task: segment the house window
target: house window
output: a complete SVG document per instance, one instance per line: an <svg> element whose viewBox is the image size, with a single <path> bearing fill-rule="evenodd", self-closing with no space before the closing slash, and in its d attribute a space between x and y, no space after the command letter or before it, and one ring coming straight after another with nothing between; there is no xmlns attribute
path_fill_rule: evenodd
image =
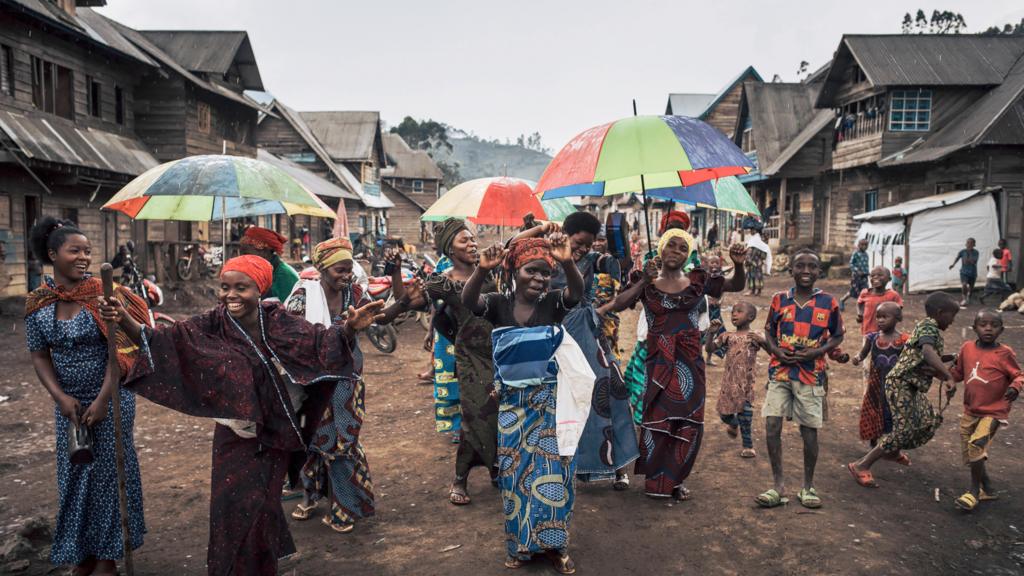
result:
<svg viewBox="0 0 1024 576"><path fill-rule="evenodd" d="M86 76L87 94L87 105L90 116L97 118L101 117L102 104L101 95L102 97L101 84L90 76Z"/></svg>
<svg viewBox="0 0 1024 576"><path fill-rule="evenodd" d="M124 124L125 102L124 90L119 86L115 86L115 120L117 124Z"/></svg>
<svg viewBox="0 0 1024 576"><path fill-rule="evenodd" d="M746 153L753 152L754 150L754 144L752 138L752 128L748 128L743 129L741 144L742 151Z"/></svg>
<svg viewBox="0 0 1024 576"><path fill-rule="evenodd" d="M31 60L32 76L32 87L33 103L37 109L69 119L74 119L74 100L73 77L71 70L34 56Z"/></svg>
<svg viewBox="0 0 1024 576"><path fill-rule="evenodd" d="M928 131L930 127L930 116L932 100L932 91L928 89L914 89L910 90L894 90L890 101L891 105L889 123L889 131Z"/></svg>
<svg viewBox="0 0 1024 576"><path fill-rule="evenodd" d="M204 102L198 102L197 105L198 130L202 133L210 134L211 129L211 110L209 104Z"/></svg>
<svg viewBox="0 0 1024 576"><path fill-rule="evenodd" d="M877 188L874 190L870 190L865 192L864 203L864 211L869 212L877 210L878 192Z"/></svg>
<svg viewBox="0 0 1024 576"><path fill-rule="evenodd" d="M13 97L14 91L13 54L12 48L6 45L0 45L0 92Z"/></svg>
<svg viewBox="0 0 1024 576"><path fill-rule="evenodd" d="M422 193L424 190L424 184L423 180L413 180L412 184L412 188L414 192Z"/></svg>

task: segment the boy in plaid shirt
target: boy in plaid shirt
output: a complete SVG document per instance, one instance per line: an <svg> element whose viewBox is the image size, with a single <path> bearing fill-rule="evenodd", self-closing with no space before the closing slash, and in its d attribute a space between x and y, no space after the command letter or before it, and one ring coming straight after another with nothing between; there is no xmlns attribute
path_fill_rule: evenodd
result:
<svg viewBox="0 0 1024 576"><path fill-rule="evenodd" d="M840 345L843 339L844 329L837 299L815 287L821 265L819 256L811 250L803 249L795 253L791 267L794 284L792 289L774 295L766 323L765 337L770 359L766 399L762 413L766 419L767 448L773 471L774 487L755 498L760 506L770 508L785 503L781 435L783 417L796 420L800 427L804 450L804 483L796 498L807 508L820 508L821 502L812 483L818 453L817 430L822 426L827 374L826 357Z"/></svg>

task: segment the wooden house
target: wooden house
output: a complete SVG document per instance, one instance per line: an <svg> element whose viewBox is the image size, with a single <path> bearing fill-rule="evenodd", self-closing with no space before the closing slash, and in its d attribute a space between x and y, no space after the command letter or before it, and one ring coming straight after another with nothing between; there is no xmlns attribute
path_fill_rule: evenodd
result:
<svg viewBox="0 0 1024 576"><path fill-rule="evenodd" d="M1003 187L998 199L1000 231L1018 261L1021 253L1022 199L1024 192L1024 36L935 35L849 35L842 38L815 105L834 110L838 117L833 132L833 149L827 178L824 217L828 223L821 244L850 250L857 228L852 216L914 199L950 191Z"/></svg>
<svg viewBox="0 0 1024 576"><path fill-rule="evenodd" d="M422 150L413 150L400 135L393 133L384 133L383 137L385 154L388 160L389 166L381 171L381 178L384 183L394 189L395 193L414 203L425 212L442 194L443 173L428 153ZM423 222L396 223L392 218L392 227L396 225L404 233L418 226L420 231L419 236L420 243L430 241L431 236L430 229Z"/></svg>
<svg viewBox="0 0 1024 576"><path fill-rule="evenodd" d="M757 170L739 179L744 182L765 219L764 237L773 245L782 246L789 244L812 245L820 243L825 225L821 210L825 195L825 174L831 154L831 130L835 117L831 110L813 108L821 83L774 83L746 82L743 87L737 126L744 129L735 131L734 142L756 162Z"/></svg>
<svg viewBox="0 0 1024 576"><path fill-rule="evenodd" d="M127 217L99 212L99 206L124 184L159 162L136 135L137 123L134 107L138 79L157 70L160 64L126 40L102 18L86 7L104 4L100 1L0 0L0 239L6 243L6 260L0 273L7 287L0 296L21 294L26 291L29 250L26 240L29 229L42 214L75 220L92 241L94 269L115 254L118 245L132 236L132 227Z"/></svg>

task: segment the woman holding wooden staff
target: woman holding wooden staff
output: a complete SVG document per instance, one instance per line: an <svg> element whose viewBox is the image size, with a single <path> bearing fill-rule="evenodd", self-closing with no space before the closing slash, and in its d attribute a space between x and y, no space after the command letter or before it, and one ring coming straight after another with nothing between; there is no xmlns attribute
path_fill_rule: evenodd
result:
<svg viewBox="0 0 1024 576"><path fill-rule="evenodd" d="M139 350L122 333L117 334L118 371L108 364L107 327L100 315L101 281L89 274L92 248L88 238L72 223L47 217L30 230L30 244L39 261L53 266L53 275L27 297L26 305L26 335L34 369L55 403L57 475L59 508L50 559L56 565L74 565L76 575L116 575L117 561L125 556L122 536L115 457L115 426L109 414L113 390L117 389L112 373L126 374ZM133 442L135 395L123 389L119 391L130 541L132 550L142 545L145 532L139 466ZM117 300L138 323L148 321L145 302L123 287L116 287Z"/></svg>

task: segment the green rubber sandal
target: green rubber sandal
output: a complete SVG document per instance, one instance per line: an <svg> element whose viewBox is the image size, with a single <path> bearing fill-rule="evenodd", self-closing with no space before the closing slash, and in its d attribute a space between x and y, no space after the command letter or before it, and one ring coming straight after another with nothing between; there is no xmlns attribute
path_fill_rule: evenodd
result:
<svg viewBox="0 0 1024 576"><path fill-rule="evenodd" d="M806 489L801 489L797 496L800 504L806 508L813 509L821 508L821 500L817 495L815 488L804 488Z"/></svg>
<svg viewBox="0 0 1024 576"><path fill-rule="evenodd" d="M755 498L756 503L764 508L774 508L788 503L788 498L783 497L774 489L769 489Z"/></svg>

